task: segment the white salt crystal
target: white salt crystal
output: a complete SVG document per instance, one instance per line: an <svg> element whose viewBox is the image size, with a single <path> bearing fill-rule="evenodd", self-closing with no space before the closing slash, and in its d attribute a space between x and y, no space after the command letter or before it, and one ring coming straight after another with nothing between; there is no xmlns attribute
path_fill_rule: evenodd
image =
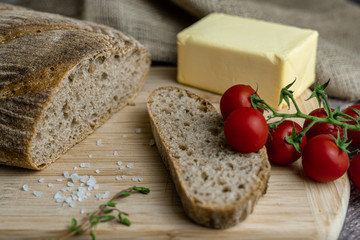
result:
<svg viewBox="0 0 360 240"><path fill-rule="evenodd" d="M38 181L40 183L42 183L46 180L44 178L40 178Z"/></svg>
<svg viewBox="0 0 360 240"><path fill-rule="evenodd" d="M128 177L125 175L120 176L124 179Z"/></svg>
<svg viewBox="0 0 360 240"><path fill-rule="evenodd" d="M101 172L99 171L101 170L97 169L96 168L95 173L99 174Z"/></svg>
<svg viewBox="0 0 360 240"><path fill-rule="evenodd" d="M124 134L123 133L122 138L127 138L127 136L128 135Z"/></svg>
<svg viewBox="0 0 360 240"><path fill-rule="evenodd" d="M78 170L78 167L76 166L72 169L77 170Z"/></svg>
<svg viewBox="0 0 360 240"><path fill-rule="evenodd" d="M155 145L155 140L154 139L150 139L149 142L150 147L151 146Z"/></svg>
<svg viewBox="0 0 360 240"><path fill-rule="evenodd" d="M122 165L122 161L118 161L117 164L118 166Z"/></svg>
<svg viewBox="0 0 360 240"><path fill-rule="evenodd" d="M141 178L140 176L138 179L139 182L142 182L143 180L142 176Z"/></svg>
<svg viewBox="0 0 360 240"><path fill-rule="evenodd" d="M116 156L118 156L119 155L117 151L115 151L113 155Z"/></svg>
<svg viewBox="0 0 360 240"><path fill-rule="evenodd" d="M133 177L132 180L133 181L138 181L138 178L137 177Z"/></svg>
<svg viewBox="0 0 360 240"><path fill-rule="evenodd" d="M71 191L71 187L65 187L60 190L63 192Z"/></svg>
<svg viewBox="0 0 360 240"><path fill-rule="evenodd" d="M90 167L90 163L81 163L80 166L82 168L89 168Z"/></svg>
<svg viewBox="0 0 360 240"><path fill-rule="evenodd" d="M91 154L90 153L88 157L91 158L94 156Z"/></svg>
<svg viewBox="0 0 360 240"><path fill-rule="evenodd" d="M71 205L69 206L73 208L77 205L76 204L75 202L72 202L68 205Z"/></svg>
<svg viewBox="0 0 360 240"><path fill-rule="evenodd" d="M69 178L69 172L67 171L66 170L63 174L65 178Z"/></svg>
<svg viewBox="0 0 360 240"><path fill-rule="evenodd" d="M24 184L22 188L24 191L28 191L29 189L28 185L26 184Z"/></svg>
<svg viewBox="0 0 360 240"><path fill-rule="evenodd" d="M71 187L75 185L71 182L68 182L67 185L69 187Z"/></svg>
<svg viewBox="0 0 360 240"><path fill-rule="evenodd" d="M120 169L121 170L125 169L125 166L121 166Z"/></svg>
<svg viewBox="0 0 360 240"><path fill-rule="evenodd" d="M60 179L57 179L58 182L62 182L64 180Z"/></svg>
<svg viewBox="0 0 360 240"><path fill-rule="evenodd" d="M33 191L33 195L37 196L35 197L40 197L43 193L44 192L38 191Z"/></svg>
<svg viewBox="0 0 360 240"><path fill-rule="evenodd" d="M115 178L116 180L120 180L123 179L119 176L116 176Z"/></svg>
<svg viewBox="0 0 360 240"><path fill-rule="evenodd" d="M100 189L99 188L99 184L95 184L93 188L94 188L94 190Z"/></svg>
<svg viewBox="0 0 360 240"><path fill-rule="evenodd" d="M68 205L65 201L62 205L62 207L66 207Z"/></svg>
<svg viewBox="0 0 360 240"><path fill-rule="evenodd" d="M84 185L84 183L81 183L80 186L83 187Z"/></svg>
<svg viewBox="0 0 360 240"><path fill-rule="evenodd" d="M98 139L97 142L97 146L102 146L102 139Z"/></svg>
<svg viewBox="0 0 360 240"><path fill-rule="evenodd" d="M130 163L125 166L128 168L130 168L134 166L134 163Z"/></svg>
<svg viewBox="0 0 360 240"><path fill-rule="evenodd" d="M83 207L80 211L81 214L84 214L85 213L85 209Z"/></svg>
<svg viewBox="0 0 360 240"><path fill-rule="evenodd" d="M82 183L86 183L88 178L88 175L82 175L84 176L79 176L80 180Z"/></svg>
<svg viewBox="0 0 360 240"><path fill-rule="evenodd" d="M71 203L72 201L72 197L68 196L68 198L67 196L65 200L67 203Z"/></svg>
<svg viewBox="0 0 360 240"><path fill-rule="evenodd" d="M91 175L89 179L86 183L89 187L93 187L96 183L96 179L92 176Z"/></svg>
<svg viewBox="0 0 360 240"><path fill-rule="evenodd" d="M52 183L48 183L48 187L52 188L54 185Z"/></svg>
<svg viewBox="0 0 360 240"><path fill-rule="evenodd" d="M137 128L136 130L135 128L135 133L141 133L142 129L141 131L141 128Z"/></svg>
<svg viewBox="0 0 360 240"><path fill-rule="evenodd" d="M73 183L76 183L79 179L80 178L78 174L79 173L73 173L70 177Z"/></svg>
<svg viewBox="0 0 360 240"><path fill-rule="evenodd" d="M96 199L97 197L99 201L100 200L108 197L108 196L110 192L108 191L107 191L103 194L98 193L95 195Z"/></svg>

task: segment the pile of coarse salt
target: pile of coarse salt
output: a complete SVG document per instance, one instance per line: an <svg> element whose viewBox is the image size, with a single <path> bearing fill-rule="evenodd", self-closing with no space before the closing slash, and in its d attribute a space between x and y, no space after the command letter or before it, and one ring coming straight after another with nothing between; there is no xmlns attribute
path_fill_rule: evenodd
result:
<svg viewBox="0 0 360 240"><path fill-rule="evenodd" d="M62 174L65 179L59 178L55 181L60 182L66 182L66 187L61 188L54 196L55 201L58 203L62 203L63 208L65 206L76 207L76 201L81 202L90 197L91 197L91 191L99 189L99 184L97 184L95 177L91 175L80 175L76 172L71 174L67 171ZM95 196L98 200L104 199L109 197L110 191L105 191L105 193L96 193ZM118 161L116 165L120 166L120 170L124 170L126 168L132 168L134 165L134 163L129 163L124 166L122 161ZM80 164L79 168L90 168L90 163L86 162ZM32 191L33 195L36 197L40 197L43 193L42 191ZM132 177L131 181L142 182L144 178L138 177ZM26 183L22 187L22 191L29 191L29 187ZM126 174L121 176L116 176L115 179L119 180L127 178ZM96 143L97 146L102 146L102 140L98 139ZM44 183L46 179L41 178L37 181L40 183ZM142 132L141 128L135 129L135 133L140 133ZM49 183L46 185L50 188L53 188L55 184ZM114 151L113 156L119 156L119 152ZM100 170L96 168L95 173L99 174ZM151 140L149 145L153 145L155 141ZM128 136L124 133L121 137L125 138ZM91 158L94 156L90 153L87 157ZM77 165L72 169L78 170ZM85 209L81 209L81 213L84 213Z"/></svg>

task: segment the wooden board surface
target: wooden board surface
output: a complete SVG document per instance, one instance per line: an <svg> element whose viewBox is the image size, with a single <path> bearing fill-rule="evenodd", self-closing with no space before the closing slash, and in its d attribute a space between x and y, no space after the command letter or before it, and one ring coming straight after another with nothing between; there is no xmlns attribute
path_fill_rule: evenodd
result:
<svg viewBox="0 0 360 240"><path fill-rule="evenodd" d="M69 228L71 218L81 219L84 215L79 212L83 209L87 212L93 211L117 192L133 185L149 187L152 192L148 195L135 195L117 202L118 207L130 214L131 228L114 222L100 224L96 230L99 239L269 239L336 239L341 229L346 212L350 192L349 181L346 175L334 182L328 183L316 183L308 179L302 170L300 161L287 167L272 166L267 194L260 200L253 213L243 222L232 228L225 230L214 230L196 225L185 215L173 185L155 146L148 144L153 140L145 103L150 92L160 86L180 86L176 81L176 68L168 67L153 67L151 71L147 83L132 104L124 108L86 139L71 149L56 162L43 171L36 171L0 166L0 239L47 239L59 237ZM100 188L91 192L91 196L82 202L77 202L75 207L64 206L54 200L54 194L66 186L67 182L63 176L64 171L81 175L94 175ZM300 108L306 113L317 107L315 101L304 102L310 91L299 98ZM206 98L215 104L219 102L220 96L188 87L184 87ZM109 197L100 201L95 197L96 193L104 193L110 190ZM120 170L118 161L122 161L122 165L133 163L132 167ZM73 238L75 239L91 239L87 233ZM41 197L34 197L32 191L43 191ZM90 168L79 168L80 163L90 163ZM29 185L29 191L22 191L23 184ZM142 178L143 182L134 182L131 178ZM116 180L116 176L128 176L120 180ZM98 139L102 139L102 146L97 145ZM44 178L44 183L39 182L39 178ZM47 187L50 182L54 187ZM63 179L62 183L56 180ZM100 172L96 173L97 168Z"/></svg>

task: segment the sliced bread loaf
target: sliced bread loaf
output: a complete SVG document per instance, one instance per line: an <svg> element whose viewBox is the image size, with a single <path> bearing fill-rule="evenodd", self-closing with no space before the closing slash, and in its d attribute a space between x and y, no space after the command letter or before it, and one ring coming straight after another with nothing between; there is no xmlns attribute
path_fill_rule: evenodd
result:
<svg viewBox="0 0 360 240"><path fill-rule="evenodd" d="M83 139L108 119L111 115L131 101L144 84L150 67L150 55L146 48L133 38L111 28L87 22L72 19L52 14L38 12L0 3L0 164L16 166L34 169L42 169L52 163L71 147Z"/></svg>
<svg viewBox="0 0 360 240"><path fill-rule="evenodd" d="M164 87L153 91L149 97L147 106L153 133L157 147L165 164L170 171L175 186L187 215L197 223L208 227L221 229L230 227L245 219L252 211L259 198L266 192L270 171L270 167L265 148L256 153L242 154L233 150L226 142L223 131L223 119L211 103L186 90L173 87Z"/></svg>

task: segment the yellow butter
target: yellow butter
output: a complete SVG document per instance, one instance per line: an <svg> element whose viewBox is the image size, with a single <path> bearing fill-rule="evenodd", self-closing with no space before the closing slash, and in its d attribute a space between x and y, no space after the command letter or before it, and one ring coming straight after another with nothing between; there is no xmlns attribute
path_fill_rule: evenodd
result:
<svg viewBox="0 0 360 240"><path fill-rule="evenodd" d="M300 95L315 81L315 69L318 34L316 31L262 21L223 14L214 13L209 15L177 34L178 44L178 74L177 79L181 83L220 94L224 93L230 86L241 83L251 85L254 89L258 86L260 96L273 107L279 109L282 105L278 107L280 90L296 79L295 83L292 88L295 97Z"/></svg>

